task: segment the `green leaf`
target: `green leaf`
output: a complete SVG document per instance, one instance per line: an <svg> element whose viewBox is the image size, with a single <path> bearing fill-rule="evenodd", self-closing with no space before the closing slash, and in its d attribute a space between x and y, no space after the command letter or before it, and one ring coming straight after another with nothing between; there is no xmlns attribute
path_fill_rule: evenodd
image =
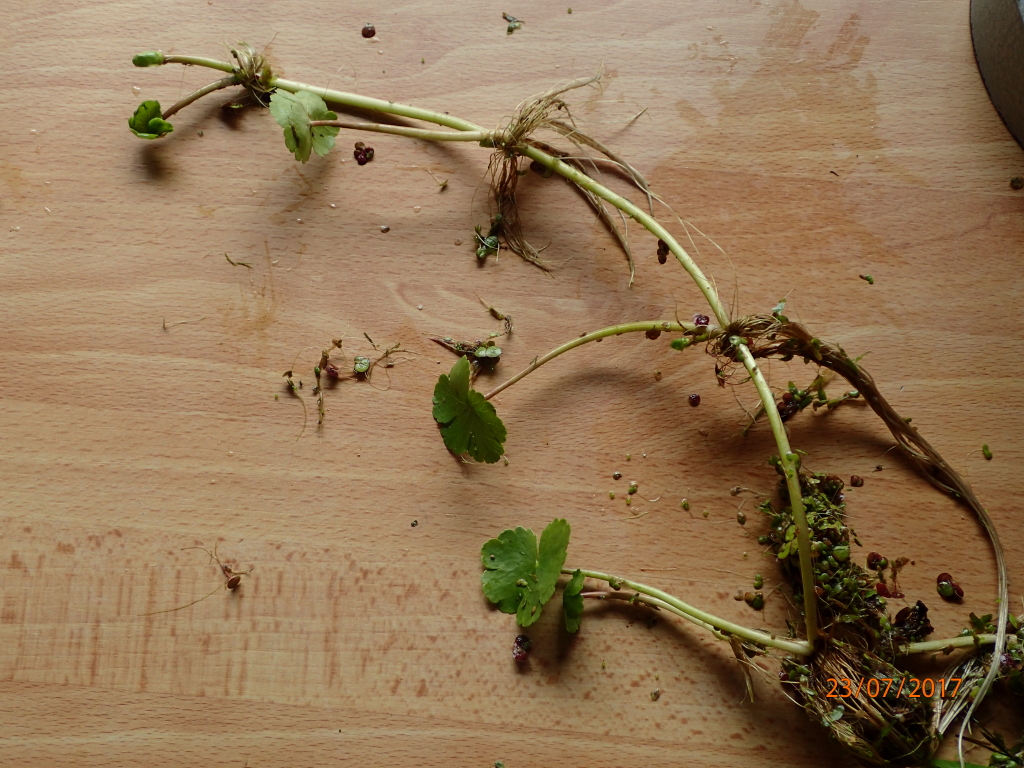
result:
<svg viewBox="0 0 1024 768"><path fill-rule="evenodd" d="M159 102L154 100L149 100L141 103L128 122L131 131L138 137L153 140L173 131L173 124L161 118L161 110Z"/></svg>
<svg viewBox="0 0 1024 768"><path fill-rule="evenodd" d="M439 423L442 437L447 448L456 455L468 454L478 462L495 463L501 458L507 433L492 404L485 400L482 394L469 387L470 365L467 358L463 357L454 365L449 374L440 376L433 393L433 418Z"/></svg>
<svg viewBox="0 0 1024 768"><path fill-rule="evenodd" d="M557 581L565 562L570 533L570 527L566 519L554 519L545 529L542 533L539 546L539 554L537 574L542 603L546 603L554 593Z"/></svg>
<svg viewBox="0 0 1024 768"><path fill-rule="evenodd" d="M577 632L581 624L584 600L581 595L584 577L581 570L577 569L566 586L563 595L563 611L566 630L571 633Z"/></svg>
<svg viewBox="0 0 1024 768"><path fill-rule="evenodd" d="M960 768L961 765L959 761L934 759L931 764L935 768ZM975 763L966 762L962 765L966 768L987 768Z"/></svg>
<svg viewBox="0 0 1024 768"><path fill-rule="evenodd" d="M487 599L505 613L516 613L518 625L529 627L540 618L543 606L553 595L558 577L565 560L570 530L569 524L563 519L556 519L546 527L541 536L539 550L536 537L532 530L520 527L504 531L496 538L485 543L481 551L481 558L485 570L481 577L482 588Z"/></svg>
<svg viewBox="0 0 1024 768"><path fill-rule="evenodd" d="M326 155L334 145L339 128L328 126L310 127L310 120L337 120L337 115L328 109L323 99L318 95L309 91L300 91L292 93L278 89L271 97L270 110L277 123L283 128L285 143L296 159L304 163L308 161L313 151L322 156Z"/></svg>
<svg viewBox="0 0 1024 768"><path fill-rule="evenodd" d="M489 540L481 549L481 557L485 570L481 578L483 592L490 602L497 604L500 610L506 613L515 613L522 599L522 588L517 586L517 582L529 578L535 569L537 556L537 540L532 530L517 527L516 529L503 531L498 538Z"/></svg>

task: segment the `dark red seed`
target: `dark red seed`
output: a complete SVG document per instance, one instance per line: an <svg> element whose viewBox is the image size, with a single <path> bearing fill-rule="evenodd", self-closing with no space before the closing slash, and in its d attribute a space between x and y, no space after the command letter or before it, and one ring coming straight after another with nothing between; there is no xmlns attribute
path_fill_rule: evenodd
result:
<svg viewBox="0 0 1024 768"><path fill-rule="evenodd" d="M792 402L794 398L791 392L785 392L782 396L782 401L788 404Z"/></svg>
<svg viewBox="0 0 1024 768"><path fill-rule="evenodd" d="M953 582L953 577L948 573L943 572L939 574L936 579L936 583L945 582Z"/></svg>
<svg viewBox="0 0 1024 768"><path fill-rule="evenodd" d="M650 340L655 340L661 336L661 330L657 329L651 329L645 332L646 338Z"/></svg>
<svg viewBox="0 0 1024 768"><path fill-rule="evenodd" d="M964 595L964 591L957 582L952 582L952 586L957 599L963 599Z"/></svg>
<svg viewBox="0 0 1024 768"><path fill-rule="evenodd" d="M688 400L691 407L696 407L700 405L701 400L701 396L695 393L688 396Z"/></svg>
<svg viewBox="0 0 1024 768"><path fill-rule="evenodd" d="M234 590L239 586L240 582L240 575L234 575L228 580L227 585L228 590Z"/></svg>
<svg viewBox="0 0 1024 768"><path fill-rule="evenodd" d="M861 487L864 485L864 481L862 477L856 475L852 475L850 481L850 485L854 487Z"/></svg>
<svg viewBox="0 0 1024 768"><path fill-rule="evenodd" d="M783 403L779 403L777 407L782 421L784 422L791 418L795 414L799 411L799 405L795 402Z"/></svg>
<svg viewBox="0 0 1024 768"><path fill-rule="evenodd" d="M707 326L711 320L708 316L701 314L695 314L693 320L694 324L698 326Z"/></svg>
<svg viewBox="0 0 1024 768"><path fill-rule="evenodd" d="M521 663L527 660L529 651L532 645L532 641L527 635L523 634L516 637L513 646L513 657L515 661Z"/></svg>
<svg viewBox="0 0 1024 768"><path fill-rule="evenodd" d="M870 552L867 556L867 568L871 570L881 570L887 567L888 563L887 559L877 552Z"/></svg>
<svg viewBox="0 0 1024 768"><path fill-rule="evenodd" d="M364 38L370 38L374 37L376 33L375 26L370 23L366 23L362 29L361 33Z"/></svg>
<svg viewBox="0 0 1024 768"><path fill-rule="evenodd" d="M880 582L876 584L875 589L878 595L885 598L889 598L894 597L886 584Z"/></svg>
<svg viewBox="0 0 1024 768"><path fill-rule="evenodd" d="M658 260L659 264L663 264L667 263L667 258L668 254L665 252L660 252L659 250L658 256Z"/></svg>
<svg viewBox="0 0 1024 768"><path fill-rule="evenodd" d="M327 376L330 380L335 381L339 378L340 374L339 370L335 364L328 362L324 369Z"/></svg>

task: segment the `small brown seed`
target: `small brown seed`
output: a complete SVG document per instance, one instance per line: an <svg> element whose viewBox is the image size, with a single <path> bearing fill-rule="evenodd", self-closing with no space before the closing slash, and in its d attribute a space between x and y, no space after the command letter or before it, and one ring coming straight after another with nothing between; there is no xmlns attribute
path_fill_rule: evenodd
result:
<svg viewBox="0 0 1024 768"><path fill-rule="evenodd" d="M370 23L366 23L362 29L361 33L364 38L370 38L374 37L376 33L375 26Z"/></svg>
<svg viewBox="0 0 1024 768"><path fill-rule="evenodd" d="M862 477L856 475L852 475L850 481L850 485L853 487L861 487L864 485L864 481Z"/></svg>

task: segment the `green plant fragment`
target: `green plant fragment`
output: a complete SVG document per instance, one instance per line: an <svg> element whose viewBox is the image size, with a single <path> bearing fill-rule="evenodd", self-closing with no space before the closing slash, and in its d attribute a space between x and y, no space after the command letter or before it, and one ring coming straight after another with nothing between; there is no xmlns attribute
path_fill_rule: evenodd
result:
<svg viewBox="0 0 1024 768"><path fill-rule="evenodd" d="M448 450L457 455L468 454L477 462L494 463L501 458L507 433L492 404L486 401L483 395L469 387L470 367L468 358L462 357L453 367L448 375L441 374L435 387L433 397L433 416L440 426L441 435Z"/></svg>
<svg viewBox="0 0 1024 768"><path fill-rule="evenodd" d="M858 276L870 284L874 284L874 280L872 275L868 274L862 274Z"/></svg>
<svg viewBox="0 0 1024 768"><path fill-rule="evenodd" d="M992 460L993 454L988 445L989 444L983 444L982 449L981 448L984 458L987 460Z"/></svg>
<svg viewBox="0 0 1024 768"><path fill-rule="evenodd" d="M481 559L485 569L481 577L482 590L489 601L496 604L502 612L516 614L519 626L528 627L539 619L543 607L554 593L557 580L565 560L571 526L563 519L555 519L542 532L539 547L534 531L520 527L503 531L498 537L485 543L481 551Z"/></svg>
<svg viewBox="0 0 1024 768"><path fill-rule="evenodd" d="M161 110L159 102L155 100L146 100L139 105L132 117L128 119L129 128L138 137L150 140L156 139L173 131L173 124L161 118Z"/></svg>
<svg viewBox="0 0 1024 768"><path fill-rule="evenodd" d="M518 29L522 27L522 21L511 15L503 12L503 19L508 22L506 33L507 35L511 35Z"/></svg>
<svg viewBox="0 0 1024 768"><path fill-rule="evenodd" d="M133 65L137 67L141 67L158 66L164 64L164 55L159 51L148 51L136 54L132 60Z"/></svg>
<svg viewBox="0 0 1024 768"><path fill-rule="evenodd" d="M581 624L584 600L581 595L584 577L581 570L577 569L566 586L563 595L563 611L566 630L571 633L577 633Z"/></svg>
<svg viewBox="0 0 1024 768"><path fill-rule="evenodd" d="M306 163L314 151L320 156L326 155L335 144L335 137L340 129L332 126L310 126L310 120L337 120L337 115L328 109L323 99L318 95L309 91L299 91L294 94L283 90L278 90L271 96L270 110L276 122L282 127L286 146L299 162Z"/></svg>

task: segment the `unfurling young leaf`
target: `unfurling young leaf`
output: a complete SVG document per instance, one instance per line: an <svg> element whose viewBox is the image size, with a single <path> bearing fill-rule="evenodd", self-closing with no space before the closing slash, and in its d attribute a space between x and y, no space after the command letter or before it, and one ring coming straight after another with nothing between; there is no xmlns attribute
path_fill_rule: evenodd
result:
<svg viewBox="0 0 1024 768"><path fill-rule="evenodd" d="M136 136L146 139L156 139L173 131L172 123L162 119L159 101L149 100L141 103L133 115L128 121L130 129Z"/></svg>
<svg viewBox="0 0 1024 768"><path fill-rule="evenodd" d="M501 532L498 538L489 540L480 551L485 570L481 577L483 592L490 602L497 604L499 609L506 613L516 613L519 626L528 627L539 619L543 606L552 596L565 559L571 526L563 519L555 519L542 532L539 546L532 530L519 527Z"/></svg>
<svg viewBox="0 0 1024 768"><path fill-rule="evenodd" d="M583 599L581 595L584 577L581 570L577 569L564 589L563 598L563 611L566 630L571 633L577 632L580 626L583 610Z"/></svg>
<svg viewBox="0 0 1024 768"><path fill-rule="evenodd" d="M453 367L448 375L441 375L435 387L433 397L433 418L438 422L446 448L456 455L468 454L478 462L495 463L501 458L507 433L493 406L478 392L469 387L470 365L467 358L463 357Z"/></svg>
<svg viewBox="0 0 1024 768"><path fill-rule="evenodd" d="M137 67L141 67L158 66L164 64L165 59L163 53L159 51L147 51L135 55L132 60L133 65Z"/></svg>
<svg viewBox="0 0 1024 768"><path fill-rule="evenodd" d="M285 143L296 159L304 163L308 161L313 151L322 156L326 155L334 145L336 136L340 129L332 126L310 126L310 120L337 120L337 115L328 109L323 99L318 95L309 91L300 91L292 93L278 89L271 97L270 110L277 123L283 128Z"/></svg>

